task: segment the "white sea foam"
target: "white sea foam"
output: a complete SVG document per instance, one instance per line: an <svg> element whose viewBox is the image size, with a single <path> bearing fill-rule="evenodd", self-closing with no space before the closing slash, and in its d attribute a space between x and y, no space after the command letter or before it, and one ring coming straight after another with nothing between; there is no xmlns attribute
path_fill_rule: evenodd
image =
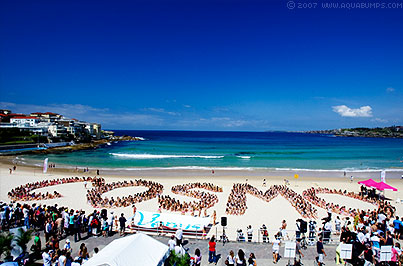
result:
<svg viewBox="0 0 403 266"><path fill-rule="evenodd" d="M225 157L223 156L219 156L199 155L173 155L157 154L159 155L153 154L133 154L109 153L114 156L121 157L137 159L158 159L177 158L194 158L213 159L219 159Z"/></svg>
<svg viewBox="0 0 403 266"><path fill-rule="evenodd" d="M273 170L280 171L300 171L319 172L344 172L342 171L351 172L373 172L377 173L384 170L384 171L397 172L402 172L403 170L403 169L396 168L376 169L375 168L371 169L350 168L338 169L314 169L294 168L272 168Z"/></svg>
<svg viewBox="0 0 403 266"><path fill-rule="evenodd" d="M237 156L238 158L245 159L249 159L252 157L250 156Z"/></svg>
<svg viewBox="0 0 403 266"><path fill-rule="evenodd" d="M289 171L294 172L298 171L305 172L336 172L343 173L344 169L311 169L289 168L280 168L258 167L218 167L196 166L179 166L175 167L141 167L137 168L135 167L127 168L123 168L123 170L142 170L140 171L149 170L207 170L211 171L212 170L245 171L257 171L261 170L268 171ZM371 172L378 173L383 170L387 172L403 172L403 169L357 169L353 170L349 170L348 173L355 172L359 173L362 172ZM109 168L105 168L106 171Z"/></svg>
<svg viewBox="0 0 403 266"><path fill-rule="evenodd" d="M227 170L232 171L250 171L257 170L257 168L247 167L212 167L194 166L180 166L176 167L160 167L140 168L124 168L124 170L132 171L133 170L141 171L150 170L209 170L207 171L215 170L219 170L223 171Z"/></svg>

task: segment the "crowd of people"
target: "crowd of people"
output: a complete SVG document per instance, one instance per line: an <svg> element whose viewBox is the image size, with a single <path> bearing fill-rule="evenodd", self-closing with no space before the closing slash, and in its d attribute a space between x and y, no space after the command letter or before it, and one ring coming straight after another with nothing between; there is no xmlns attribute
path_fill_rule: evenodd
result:
<svg viewBox="0 0 403 266"><path fill-rule="evenodd" d="M125 207L133 205L133 204L148 200L155 198L161 194L163 190L163 185L156 182L143 180L139 179L127 181L122 181L109 183L105 183L105 179L101 178L94 178L92 181L92 188L88 190L86 195L88 203L95 208L106 208ZM103 194L109 191L119 188L130 187L134 186L143 186L149 189L146 191L127 196L119 197L114 198L102 197Z"/></svg>
<svg viewBox="0 0 403 266"><path fill-rule="evenodd" d="M189 254L189 250L184 248L182 244L182 239L181 230L179 229L175 235L172 235L168 243L169 250L177 256L187 258L189 261L189 265L196 266L201 265L202 255L200 249L196 248L193 255ZM231 266L257 266L256 258L254 253L250 253L248 258L243 249L239 249L236 256L233 250L230 250L229 254L224 258L224 264ZM209 264L217 264L221 257L221 255L217 253L217 245L215 236L213 235L210 239L208 243L208 259ZM180 239L177 237L180 236Z"/></svg>
<svg viewBox="0 0 403 266"><path fill-rule="evenodd" d="M116 231L118 227L118 220L111 211L108 217L106 210L97 211L87 214L83 211L70 209L63 206L53 205L43 205L34 203L31 205L27 204L13 203L8 204L2 203L0 214L0 227L1 231L5 231L15 227L25 226L28 229L34 230L35 234L33 244L30 248L30 260L34 260L42 258L45 266L51 265L57 261L61 265L68 265L73 262L80 263L88 258L89 255L84 243L81 244L80 250L72 250L68 237L73 238L75 242L81 241L84 233L87 238L93 236L102 236L107 237L112 232L114 225ZM44 234L45 243L42 244L40 234ZM60 243L65 240L65 245Z"/></svg>
<svg viewBox="0 0 403 266"><path fill-rule="evenodd" d="M243 215L246 211L247 207L246 200L246 194L248 193L265 201L269 202L273 199L280 194L287 199L298 212L305 218L315 218L317 212L315 208L299 194L297 193L287 186L283 185L274 185L264 192L249 184L246 183L242 184L238 183L233 185L226 207L226 213L233 215Z"/></svg>
<svg viewBox="0 0 403 266"><path fill-rule="evenodd" d="M198 211L200 217L203 210L205 211L215 205L218 201L218 197L214 194L202 191L196 190L194 189L203 189L214 192L223 192L222 188L213 184L209 183L188 183L190 184L179 185L172 187L171 191L176 194L180 195L187 196L199 199L199 201L183 202L180 201L167 195L161 195L158 197L158 201L160 208L174 212L180 212L183 214L190 212L194 216Z"/></svg>
<svg viewBox="0 0 403 266"><path fill-rule="evenodd" d="M317 188L311 187L310 189L304 190L302 194L305 199L313 204L317 206L328 210L329 208L333 212L341 215L354 216L360 211L353 208L348 208L345 206L341 206L337 204L325 202L327 201L321 198L316 194L335 194L344 196L356 199L367 202L373 204L377 206L379 204L379 200L372 199L358 193L351 192L345 191L347 190L342 191L341 189L337 190L335 189L321 188Z"/></svg>
<svg viewBox="0 0 403 266"><path fill-rule="evenodd" d="M47 187L52 186L70 183L85 182L90 182L94 179L90 177L71 177L69 178L62 178L50 180L46 180L29 183L19 186L15 188L8 192L8 196L11 200L16 201L25 201L40 200L44 200L63 197L62 195L56 191L53 192L53 194L48 192L46 193L37 192L32 192L33 190Z"/></svg>
<svg viewBox="0 0 403 266"><path fill-rule="evenodd" d="M336 250L336 254L340 255L341 244L345 243L352 244L353 248L352 253L353 251L352 260L346 260L354 265L365 263L365 265L377 265L381 260L380 255L382 246L391 246L391 261L389 265L403 265L403 255L399 241L403 233L403 218L399 218L395 213L395 208L386 201L379 201L379 205L378 209L370 211L361 211L356 213L352 220L347 217L341 229L340 240L340 244ZM337 263L344 263L342 259L337 255Z"/></svg>

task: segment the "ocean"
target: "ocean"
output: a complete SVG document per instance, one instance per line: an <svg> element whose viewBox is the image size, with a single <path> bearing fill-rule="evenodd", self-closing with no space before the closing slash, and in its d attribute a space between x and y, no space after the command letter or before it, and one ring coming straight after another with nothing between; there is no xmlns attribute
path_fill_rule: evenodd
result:
<svg viewBox="0 0 403 266"><path fill-rule="evenodd" d="M403 139L337 137L330 135L281 132L223 132L189 131L153 131L115 130L116 135L127 135L145 138L143 141L129 142L130 141L112 142L97 149L60 154L18 156L26 160L42 160L47 157L51 163L82 167L135 169L148 168L195 169L229 169L227 170L266 168L276 170L301 169L314 170L358 170L403 168Z"/></svg>

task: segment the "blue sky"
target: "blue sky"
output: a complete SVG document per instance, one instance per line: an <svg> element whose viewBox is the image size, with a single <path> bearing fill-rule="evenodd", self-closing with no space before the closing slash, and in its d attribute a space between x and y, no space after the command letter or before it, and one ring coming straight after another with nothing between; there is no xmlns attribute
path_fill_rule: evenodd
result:
<svg viewBox="0 0 403 266"><path fill-rule="evenodd" d="M0 2L0 108L11 109L16 112L54 111L73 118L100 123L107 129L231 130L299 130L365 126L386 126L403 123L403 8L397 9L288 9L285 1L226 1L222 0L210 1L51 1L5 0Z"/></svg>

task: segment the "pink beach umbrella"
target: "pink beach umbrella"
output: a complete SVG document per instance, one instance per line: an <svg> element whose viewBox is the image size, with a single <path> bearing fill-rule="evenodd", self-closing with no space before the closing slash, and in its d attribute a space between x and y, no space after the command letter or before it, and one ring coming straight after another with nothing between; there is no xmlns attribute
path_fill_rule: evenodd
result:
<svg viewBox="0 0 403 266"><path fill-rule="evenodd" d="M378 185L378 182L377 182L372 179L370 179L363 181L359 181L358 184L360 184L364 185L368 187L375 187L375 189Z"/></svg>
<svg viewBox="0 0 403 266"><path fill-rule="evenodd" d="M391 186L383 182L379 182L377 186L375 186L375 188L382 191L386 190L390 190L397 191L397 188Z"/></svg>

